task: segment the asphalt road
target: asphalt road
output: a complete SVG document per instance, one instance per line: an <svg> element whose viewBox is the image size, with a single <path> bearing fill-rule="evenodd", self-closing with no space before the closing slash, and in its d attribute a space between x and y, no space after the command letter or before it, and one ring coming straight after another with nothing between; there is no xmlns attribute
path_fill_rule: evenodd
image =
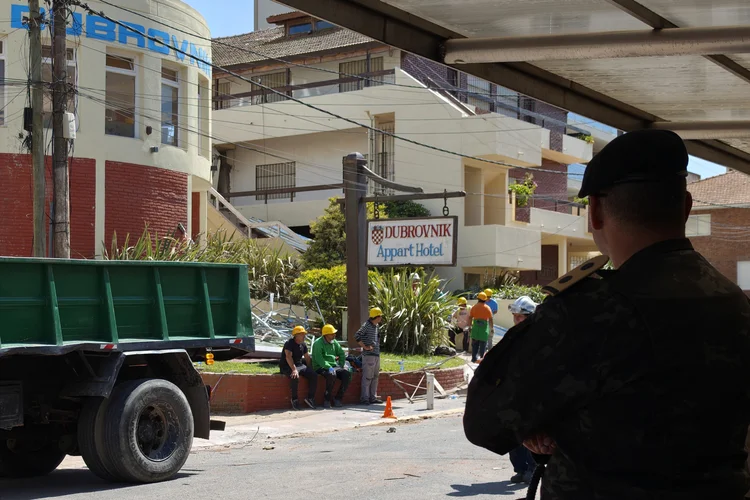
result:
<svg viewBox="0 0 750 500"><path fill-rule="evenodd" d="M524 498L525 485L514 485L507 480L513 473L509 460L473 446L464 438L460 414L419 421L362 428L298 438L269 439L259 436L245 447L208 449L194 452L178 477L172 481L149 485L114 485L103 482L84 469L58 470L47 477L21 481L0 481L0 500L49 498L110 500L117 499L201 500L212 499L316 499L335 500L368 499L409 500L443 498Z"/></svg>

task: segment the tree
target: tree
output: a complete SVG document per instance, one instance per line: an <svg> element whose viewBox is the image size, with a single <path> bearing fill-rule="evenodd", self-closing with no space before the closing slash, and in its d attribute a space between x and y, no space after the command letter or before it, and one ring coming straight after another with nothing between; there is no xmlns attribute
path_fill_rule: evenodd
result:
<svg viewBox="0 0 750 500"><path fill-rule="evenodd" d="M329 198L329 206L325 210L324 214L311 223L310 229L313 236L313 240L302 257L303 266L307 269L330 268L345 263L346 249L345 219L342 207L338 203L336 198ZM374 203L366 203L367 219L374 219ZM388 215L385 210L385 204L379 203L379 219L386 219Z"/></svg>
<svg viewBox="0 0 750 500"><path fill-rule="evenodd" d="M325 209L325 213L309 225L313 238L302 258L303 265L306 269L329 268L345 263L346 249L345 219L341 206L337 203L336 198L329 198L329 206Z"/></svg>

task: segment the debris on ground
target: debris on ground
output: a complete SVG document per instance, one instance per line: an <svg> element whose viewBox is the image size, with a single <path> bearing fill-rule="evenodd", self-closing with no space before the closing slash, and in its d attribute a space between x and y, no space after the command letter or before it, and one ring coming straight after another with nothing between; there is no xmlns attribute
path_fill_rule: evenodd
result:
<svg viewBox="0 0 750 500"><path fill-rule="evenodd" d="M387 433L395 433L397 429L394 427L390 427L387 431Z"/></svg>

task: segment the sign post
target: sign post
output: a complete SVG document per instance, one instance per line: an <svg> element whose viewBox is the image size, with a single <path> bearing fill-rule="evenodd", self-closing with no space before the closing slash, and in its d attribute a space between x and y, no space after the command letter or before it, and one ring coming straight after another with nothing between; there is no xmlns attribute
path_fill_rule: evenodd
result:
<svg viewBox="0 0 750 500"><path fill-rule="evenodd" d="M425 194L421 188L404 185L382 178L367 168L367 160L359 153L352 153L343 158L344 199L339 201L344 204L346 240L347 292L347 343L350 350L357 345L354 337L356 332L367 317L369 303L367 265L382 266L405 265L456 266L457 217L448 217L447 199L466 196L463 192ZM375 221L366 222L366 202L429 199L441 198L445 200L444 217ZM379 184L396 190L414 194L389 196L371 199L366 196L368 179ZM375 257L370 261L367 250L374 244L373 237L380 242L375 246L389 246L388 259L378 260L378 248L373 249ZM422 221L421 228L417 228L415 223ZM373 223L382 227L376 228Z"/></svg>
<svg viewBox="0 0 750 500"><path fill-rule="evenodd" d="M366 194L366 183L365 170L366 161L360 153L352 153L345 157L343 163L343 175L346 202L345 213L347 284L347 343L349 350L357 345L354 336L364 320L367 316L368 304L368 290L367 267L365 256L365 237L366 207L362 200Z"/></svg>

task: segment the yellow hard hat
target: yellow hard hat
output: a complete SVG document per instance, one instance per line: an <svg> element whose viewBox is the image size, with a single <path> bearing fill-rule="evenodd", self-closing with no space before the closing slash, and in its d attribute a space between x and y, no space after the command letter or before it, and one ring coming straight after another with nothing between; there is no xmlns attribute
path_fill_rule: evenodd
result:
<svg viewBox="0 0 750 500"><path fill-rule="evenodd" d="M493 295L493 291L490 289L485 289L484 292L487 297L491 297Z"/></svg>
<svg viewBox="0 0 750 500"><path fill-rule="evenodd" d="M305 334L307 333L306 329L302 326L295 326L292 331L292 336L295 336L299 334Z"/></svg>
<svg viewBox="0 0 750 500"><path fill-rule="evenodd" d="M466 305L467 303L467 299L464 297L460 297L457 299L457 303L460 305Z"/></svg>
<svg viewBox="0 0 750 500"><path fill-rule="evenodd" d="M372 319L381 316L383 314L381 309L377 307L373 307L369 312L369 318Z"/></svg>
<svg viewBox="0 0 750 500"><path fill-rule="evenodd" d="M327 324L323 326L322 330L322 334L323 336L330 335L337 333L337 331L334 326L330 324Z"/></svg>
<svg viewBox="0 0 750 500"><path fill-rule="evenodd" d="M479 292L477 295L477 299L481 301L486 301L487 299L487 295L483 292Z"/></svg>

